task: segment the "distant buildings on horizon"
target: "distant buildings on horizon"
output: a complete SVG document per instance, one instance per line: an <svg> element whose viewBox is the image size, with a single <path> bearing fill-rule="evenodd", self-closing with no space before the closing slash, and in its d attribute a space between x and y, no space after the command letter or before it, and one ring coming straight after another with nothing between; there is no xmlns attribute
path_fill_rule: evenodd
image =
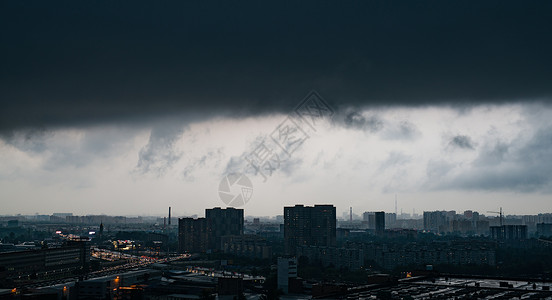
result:
<svg viewBox="0 0 552 300"><path fill-rule="evenodd" d="M420 219L405 219L404 216L412 216L403 213L399 215L387 212L364 212L361 219L350 210L347 218L331 218L335 223L335 227L353 230L366 230L375 235L381 235L385 230L394 229L412 229L440 234L457 233L464 235L484 235L491 236L491 226L501 226L501 218L495 215L487 216L476 211L467 210L460 214L455 211L424 211ZM165 217L153 217L141 216L135 217L96 215L77 216L70 213L53 213L52 215L10 216L0 216L0 227L13 227L28 223L39 222L57 224L92 225L99 226L100 222L109 227L109 226L151 224L160 228L177 228L178 218L172 217L171 222ZM536 215L507 215L502 218L504 225L526 225L528 235L541 234L547 234L550 230L547 225L552 223L552 213L543 213ZM260 228L270 228L269 232L278 232L284 233L284 228L278 229L278 225L285 225L285 208L284 214L273 217L263 217L245 216L243 210L235 209L241 211L240 221L233 221L227 225L231 227L238 222L243 223L242 230L246 230L246 234L256 233ZM201 225L199 220L196 226L207 229L206 225ZM210 217L215 222L219 222L222 218ZM211 240L207 248L215 248ZM207 247L202 245L191 247L194 249ZM198 219L195 214L191 219ZM272 233L262 231L270 236ZM334 211L336 206L330 205ZM221 225L212 228L225 227ZM210 212L215 210L205 210Z"/></svg>

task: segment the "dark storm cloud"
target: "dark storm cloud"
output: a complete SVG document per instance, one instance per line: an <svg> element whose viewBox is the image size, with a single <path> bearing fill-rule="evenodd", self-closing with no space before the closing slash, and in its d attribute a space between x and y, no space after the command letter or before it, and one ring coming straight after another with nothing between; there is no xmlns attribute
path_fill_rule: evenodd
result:
<svg viewBox="0 0 552 300"><path fill-rule="evenodd" d="M0 5L0 35L2 39L0 78L0 131L26 127L75 125L126 120L132 121L183 113L190 118L224 114L235 117L274 112L288 112L310 89L315 89L336 107L376 105L464 104L512 101L519 99L550 99L552 92L552 2L548 1L400 1L304 1L298 2L266 1L245 2L95 1L3 1Z"/></svg>
<svg viewBox="0 0 552 300"><path fill-rule="evenodd" d="M463 135L458 135L453 137L449 144L457 148L473 150L475 149L474 146L473 142L469 136Z"/></svg>
<svg viewBox="0 0 552 300"><path fill-rule="evenodd" d="M3 135L0 135L7 144L12 146L23 152L29 152L35 154L41 153L47 150L46 140L52 133L44 129L36 129L32 128L34 129L23 130L15 132L7 132Z"/></svg>

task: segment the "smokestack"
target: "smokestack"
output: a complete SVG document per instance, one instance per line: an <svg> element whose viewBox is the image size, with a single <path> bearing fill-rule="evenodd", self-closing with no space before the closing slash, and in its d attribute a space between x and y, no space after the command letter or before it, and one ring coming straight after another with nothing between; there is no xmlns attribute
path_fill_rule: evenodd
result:
<svg viewBox="0 0 552 300"><path fill-rule="evenodd" d="M169 207L168 222L169 227L171 224L171 207Z"/></svg>
<svg viewBox="0 0 552 300"><path fill-rule="evenodd" d="M353 220L352 219L352 207L350 207L350 222L351 224Z"/></svg>

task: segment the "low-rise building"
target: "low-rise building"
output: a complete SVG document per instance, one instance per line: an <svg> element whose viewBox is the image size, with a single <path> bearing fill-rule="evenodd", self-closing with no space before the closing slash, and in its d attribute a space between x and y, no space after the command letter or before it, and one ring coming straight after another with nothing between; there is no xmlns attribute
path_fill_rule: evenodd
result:
<svg viewBox="0 0 552 300"><path fill-rule="evenodd" d="M231 236L225 236L221 237L222 252L232 254L239 256L244 256L252 258L264 259L268 259L272 257L272 247L268 245L266 239L256 235L233 235Z"/></svg>
<svg viewBox="0 0 552 300"><path fill-rule="evenodd" d="M309 259L310 263L320 262L323 266L333 266L340 269L357 270L363 267L364 263L364 254L362 250L357 248L343 248L331 247L309 246L303 246L301 247L297 247L297 257L303 256Z"/></svg>
<svg viewBox="0 0 552 300"><path fill-rule="evenodd" d="M79 241L68 241L60 247L9 252L0 253L0 267L5 268L7 278L31 277L36 278L46 278L50 275L65 273L69 274L76 271L86 271L89 266L90 260L90 244L86 239Z"/></svg>

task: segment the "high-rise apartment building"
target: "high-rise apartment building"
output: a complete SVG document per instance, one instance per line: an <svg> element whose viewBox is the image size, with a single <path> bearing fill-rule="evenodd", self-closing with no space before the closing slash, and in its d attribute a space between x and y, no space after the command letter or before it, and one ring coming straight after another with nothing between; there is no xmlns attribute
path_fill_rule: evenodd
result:
<svg viewBox="0 0 552 300"><path fill-rule="evenodd" d="M205 252L209 250L221 250L221 238L224 236L239 236L243 234L244 218L244 213L243 209L228 208L224 209L217 207L212 209L206 209L204 218L192 219L194 218L185 218L179 219L179 248L180 252Z"/></svg>
<svg viewBox="0 0 552 300"><path fill-rule="evenodd" d="M207 222L205 218L200 218L196 219L190 218L180 218L178 224L179 228L178 232L179 244L179 252L183 253L186 252L205 252L207 249L208 240L207 231Z"/></svg>
<svg viewBox="0 0 552 300"><path fill-rule="evenodd" d="M294 255L298 246L336 246L336 208L332 205L316 205L313 207L308 207L301 205L297 205L293 207L284 207L284 228L285 250L287 254Z"/></svg>
<svg viewBox="0 0 552 300"><path fill-rule="evenodd" d="M522 240L527 239L527 225L503 225L501 226L491 226L490 228L491 234L491 238L499 240Z"/></svg>
<svg viewBox="0 0 552 300"><path fill-rule="evenodd" d="M423 217L424 229L429 231L436 232L449 232L449 219L447 216L447 212L443 211L433 211L429 212L427 211L423 213Z"/></svg>
<svg viewBox="0 0 552 300"><path fill-rule="evenodd" d="M385 229L385 212L381 211L382 212L375 212L375 231L376 235L380 236L384 235Z"/></svg>
<svg viewBox="0 0 552 300"><path fill-rule="evenodd" d="M397 215L394 213L385 213L385 224L386 228L395 228L395 227L397 223Z"/></svg>
<svg viewBox="0 0 552 300"><path fill-rule="evenodd" d="M363 215L363 223L366 227L366 228L374 230L376 222L375 221L375 212L364 212Z"/></svg>
<svg viewBox="0 0 552 300"><path fill-rule="evenodd" d="M382 211L380 212L364 212L363 217L363 222L367 227L369 229L374 230L375 235L383 235L385 230L386 223L390 223L394 224L396 221L396 214L387 214ZM387 222L386 219L392 220L392 222Z"/></svg>
<svg viewBox="0 0 552 300"><path fill-rule="evenodd" d="M231 207L224 209L217 207L211 209L206 209L205 216L207 223L207 233L209 238L208 249L217 250L221 250L221 237L232 235L242 235L244 226L244 209L236 209Z"/></svg>

